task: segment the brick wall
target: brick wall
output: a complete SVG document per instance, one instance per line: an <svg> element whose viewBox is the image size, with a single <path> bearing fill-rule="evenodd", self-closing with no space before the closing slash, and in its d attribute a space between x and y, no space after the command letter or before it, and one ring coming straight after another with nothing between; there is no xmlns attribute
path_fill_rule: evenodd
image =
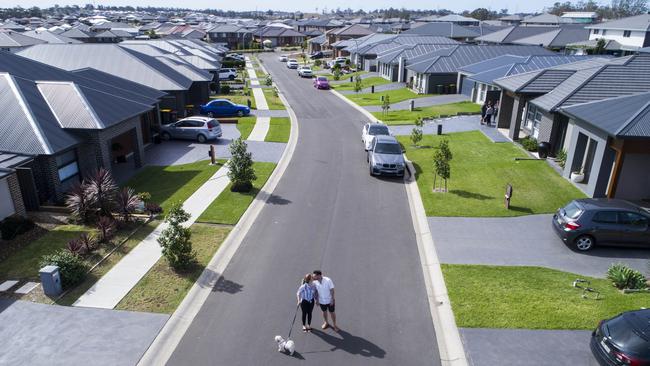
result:
<svg viewBox="0 0 650 366"><path fill-rule="evenodd" d="M15 214L22 216L26 216L26 211L20 187L16 173L14 173L8 176L7 180L15 211Z"/></svg>

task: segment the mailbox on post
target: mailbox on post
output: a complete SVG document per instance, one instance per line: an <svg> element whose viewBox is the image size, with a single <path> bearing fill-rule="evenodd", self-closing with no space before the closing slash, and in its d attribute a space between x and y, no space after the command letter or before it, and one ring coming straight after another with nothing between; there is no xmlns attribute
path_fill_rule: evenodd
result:
<svg viewBox="0 0 650 366"><path fill-rule="evenodd" d="M505 197L505 208L508 209L509 209L510 203L512 196L513 192L513 188L511 184L507 184L506 188Z"/></svg>

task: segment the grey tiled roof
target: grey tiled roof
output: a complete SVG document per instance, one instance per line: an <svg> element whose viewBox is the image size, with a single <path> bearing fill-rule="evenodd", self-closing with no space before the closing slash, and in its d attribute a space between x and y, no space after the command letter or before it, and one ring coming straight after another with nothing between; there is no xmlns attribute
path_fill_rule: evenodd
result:
<svg viewBox="0 0 650 366"><path fill-rule="evenodd" d="M476 41L489 43L512 44L519 40L559 30L562 27L536 26L512 26L477 38ZM574 25L573 27L567 27L567 29L577 29ZM539 46L539 43L535 44Z"/></svg>
<svg viewBox="0 0 650 366"><path fill-rule="evenodd" d="M628 17L614 20L597 24L590 25L585 28L589 29L601 29L624 30L642 31L645 32L650 30L650 14L642 14L636 16Z"/></svg>
<svg viewBox="0 0 650 366"><path fill-rule="evenodd" d="M519 39L513 41L514 44L540 45L551 48L563 48L568 44L588 40L590 31L582 27L560 27L547 32Z"/></svg>
<svg viewBox="0 0 650 366"><path fill-rule="evenodd" d="M63 36L60 34L56 34L49 31L35 32L37 31L29 31L24 33L24 35L35 38L40 39L46 42L51 44L64 43L77 44L82 42L68 37Z"/></svg>
<svg viewBox="0 0 650 366"><path fill-rule="evenodd" d="M445 22L431 22L419 26L415 28L411 28L401 34L420 35L439 36L453 38L472 38L480 36L480 34L470 29L453 23Z"/></svg>
<svg viewBox="0 0 650 366"><path fill-rule="evenodd" d="M9 32L0 32L0 48L25 47L40 44L47 43L40 39L27 36L22 34L22 33L11 31Z"/></svg>
<svg viewBox="0 0 650 366"><path fill-rule="evenodd" d="M650 93L642 93L589 102L566 107L560 108L560 112L572 118L582 121L603 131L613 136L621 138L650 138Z"/></svg>

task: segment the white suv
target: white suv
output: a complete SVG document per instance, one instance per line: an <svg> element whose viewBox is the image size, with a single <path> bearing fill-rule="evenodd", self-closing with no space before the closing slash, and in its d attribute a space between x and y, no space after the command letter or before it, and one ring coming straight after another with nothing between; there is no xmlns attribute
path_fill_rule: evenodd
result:
<svg viewBox="0 0 650 366"><path fill-rule="evenodd" d="M286 64L289 69L297 69L299 65L298 61L295 59L289 59Z"/></svg>
<svg viewBox="0 0 650 366"><path fill-rule="evenodd" d="M312 69L308 66L301 66L298 70L298 74L300 77L307 78L305 77L311 78L313 75Z"/></svg>
<svg viewBox="0 0 650 366"><path fill-rule="evenodd" d="M234 80L237 76L237 70L233 68L223 68L219 70L219 79L222 80Z"/></svg>

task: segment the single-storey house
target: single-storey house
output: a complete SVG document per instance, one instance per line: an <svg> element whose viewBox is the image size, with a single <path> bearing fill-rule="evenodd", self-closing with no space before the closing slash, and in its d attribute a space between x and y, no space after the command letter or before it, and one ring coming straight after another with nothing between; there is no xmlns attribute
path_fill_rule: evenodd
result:
<svg viewBox="0 0 650 366"><path fill-rule="evenodd" d="M220 24L208 29L207 32L207 40L210 42L224 44L231 49L235 49L250 48L253 38L253 32L243 27L233 24Z"/></svg>
<svg viewBox="0 0 650 366"><path fill-rule="evenodd" d="M271 47L286 46L297 46L302 45L305 38L305 35L291 28L267 26L253 32L253 37L257 42L262 43L267 40L271 40Z"/></svg>

